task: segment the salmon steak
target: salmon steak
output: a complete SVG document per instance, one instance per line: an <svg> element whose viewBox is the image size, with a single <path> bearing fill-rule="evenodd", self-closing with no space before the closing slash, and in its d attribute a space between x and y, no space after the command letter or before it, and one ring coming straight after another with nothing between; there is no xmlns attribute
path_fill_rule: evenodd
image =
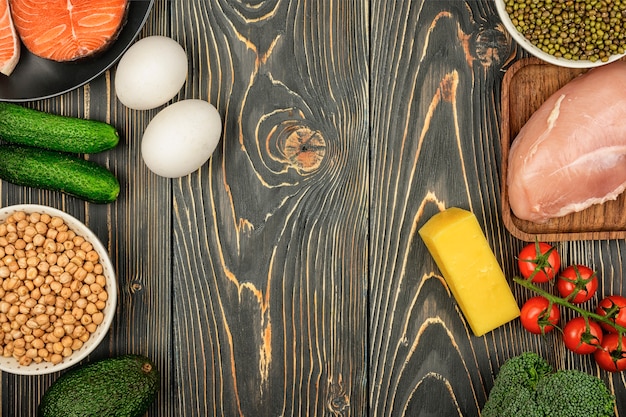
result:
<svg viewBox="0 0 626 417"><path fill-rule="evenodd" d="M592 69L569 82L548 98L529 119L512 142L508 162L507 176L508 194L511 210L518 218L538 223L583 210L593 205L616 199L626 188L626 61L616 62Z"/></svg>
<svg viewBox="0 0 626 417"><path fill-rule="evenodd" d="M10 0L10 7L13 20L18 34L25 47L33 54L40 57L60 62L73 61L93 55L104 50L114 42L125 22L130 0Z"/></svg>
<svg viewBox="0 0 626 417"><path fill-rule="evenodd" d="M11 74L19 61L21 44L14 25L11 14L9 4L9 0L0 0L0 73L7 75L7 76Z"/></svg>

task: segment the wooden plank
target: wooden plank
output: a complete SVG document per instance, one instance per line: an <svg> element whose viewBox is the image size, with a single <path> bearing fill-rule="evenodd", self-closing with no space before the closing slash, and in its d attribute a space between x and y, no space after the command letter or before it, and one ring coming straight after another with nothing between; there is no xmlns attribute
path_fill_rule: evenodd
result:
<svg viewBox="0 0 626 417"><path fill-rule="evenodd" d="M187 48L192 71L184 96L208 100L217 107L224 120L224 138L208 165L190 176L173 181L173 236L174 344L179 349L174 366L180 386L179 398L184 415L365 415L367 234L368 152L367 3L355 1L271 2L252 7L239 2L173 2L173 36Z"/></svg>

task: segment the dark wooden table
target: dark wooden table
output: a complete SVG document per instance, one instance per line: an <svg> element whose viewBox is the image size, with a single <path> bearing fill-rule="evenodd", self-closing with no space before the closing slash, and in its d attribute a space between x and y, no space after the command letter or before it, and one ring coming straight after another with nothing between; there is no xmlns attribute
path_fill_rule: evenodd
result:
<svg viewBox="0 0 626 417"><path fill-rule="evenodd" d="M215 104L224 120L223 140L209 162L187 177L171 180L155 176L144 166L140 153L141 134L157 111L130 111L117 101L113 89L115 68L82 87L58 97L24 104L41 110L108 121L118 128L123 139L116 150L91 157L110 168L120 179L123 191L116 203L94 206L64 195L1 183L1 204L40 203L60 208L86 222L109 248L119 279L119 305L108 337L86 361L126 353L141 353L154 358L162 374L161 391L148 416L478 416L502 362L528 349L544 355L554 366L579 368L602 377L618 395L618 414L626 415L625 377L599 371L592 359L567 353L557 334L540 337L525 332L517 320L481 337L473 336L417 232L426 219L445 207L457 206L474 211L508 277L515 273L514 255L525 243L512 236L503 225L500 206L500 97L503 74L522 54L501 27L492 0L304 1L157 0L141 35L168 35L182 44L189 55L189 79L175 100L198 97ZM559 243L565 262L584 261L594 266L601 277L600 293L626 293L623 268L626 246L622 240L578 240ZM2 416L33 416L44 390L60 375L28 377L2 373ZM528 294L514 286L514 293L520 300Z"/></svg>

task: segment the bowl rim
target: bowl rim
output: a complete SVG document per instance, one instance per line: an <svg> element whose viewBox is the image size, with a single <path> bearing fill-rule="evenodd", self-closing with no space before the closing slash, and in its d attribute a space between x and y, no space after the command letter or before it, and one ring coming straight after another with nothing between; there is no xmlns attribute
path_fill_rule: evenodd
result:
<svg viewBox="0 0 626 417"><path fill-rule="evenodd" d="M606 61L598 61L594 62L587 60L572 60L552 55L545 52L540 49L527 39L515 28L505 7L505 0L495 0L496 9L504 26L513 38L522 48L536 57L541 59L547 62L558 66L570 68L594 68L609 64L613 62L621 59L626 56L626 53L613 55Z"/></svg>
<svg viewBox="0 0 626 417"><path fill-rule="evenodd" d="M44 361L38 364L20 365L15 358L0 356L0 371L21 375L41 375L48 374L63 370L76 364L93 352L100 344L107 334L112 323L116 312L118 292L117 277L109 254L106 248L92 230L85 224L67 212L46 205L32 204L17 204L0 208L0 223L4 222L11 214L21 211L28 213L43 213L63 218L69 228L84 237L94 248L98 253L105 272L108 297L104 312L104 320L83 346L57 364Z"/></svg>

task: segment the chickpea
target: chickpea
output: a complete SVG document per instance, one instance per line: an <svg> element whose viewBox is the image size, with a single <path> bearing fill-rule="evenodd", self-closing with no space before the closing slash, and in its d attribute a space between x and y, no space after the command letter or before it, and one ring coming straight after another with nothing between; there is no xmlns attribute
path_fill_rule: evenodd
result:
<svg viewBox="0 0 626 417"><path fill-rule="evenodd" d="M83 297L87 297L91 294L91 290L89 285L83 285L80 289L80 295Z"/></svg>
<svg viewBox="0 0 626 417"><path fill-rule="evenodd" d="M38 303L34 298L28 298L23 301L24 304L29 310L35 307Z"/></svg>
<svg viewBox="0 0 626 417"><path fill-rule="evenodd" d="M76 300L75 301L75 306L82 309L86 309L89 303L88 302L85 298L80 298ZM1 308L1 304L0 307L0 311L2 311Z"/></svg>
<svg viewBox="0 0 626 417"><path fill-rule="evenodd" d="M87 251L86 256L86 260L93 264L96 264L99 260L99 256L97 252L95 250L91 249L92 250Z"/></svg>
<svg viewBox="0 0 626 417"><path fill-rule="evenodd" d="M62 327L64 334L73 335L77 326L76 326L73 324L66 324L68 325L63 325ZM83 327L79 325L78 327Z"/></svg>
<svg viewBox="0 0 626 417"><path fill-rule="evenodd" d="M84 314L84 310L80 308L76 307L72 310L72 314L77 320L81 320Z"/></svg>
<svg viewBox="0 0 626 417"><path fill-rule="evenodd" d="M71 314L64 314L61 319L62 319L63 324L74 324L76 321L75 317Z"/></svg>
<svg viewBox="0 0 626 417"><path fill-rule="evenodd" d="M18 212L10 216L4 223L0 223L0 356L16 358L24 366L45 361L55 364L82 347L104 320L104 309L109 296L106 290L106 280L100 258L92 244L69 228L62 218L45 214Z"/></svg>
<svg viewBox="0 0 626 417"><path fill-rule="evenodd" d="M63 298L67 299L71 299L71 297L73 293L71 289L67 287L63 287L61 290L60 295Z"/></svg>
<svg viewBox="0 0 626 417"><path fill-rule="evenodd" d="M86 260L83 265L83 269L84 269L89 273L93 273L95 266L91 261L87 260Z"/></svg>
<svg viewBox="0 0 626 417"><path fill-rule="evenodd" d="M55 277L59 277L65 272L63 268L55 264L51 264L51 265L48 272L53 276Z"/></svg>
<svg viewBox="0 0 626 417"><path fill-rule="evenodd" d="M26 352L25 356L31 359L35 359L38 355L38 350L34 348L28 348Z"/></svg>
<svg viewBox="0 0 626 417"><path fill-rule="evenodd" d="M96 283L102 287L105 288L106 286L106 278L104 275L100 274L99 274L97 275L96 276Z"/></svg>
<svg viewBox="0 0 626 417"><path fill-rule="evenodd" d="M56 303L56 296L55 296L52 294L48 293L43 296L43 301L44 305L51 306L55 305ZM47 291L45 288L44 291L41 293L44 294L46 290Z"/></svg>
<svg viewBox="0 0 626 417"><path fill-rule="evenodd" d="M104 315L102 312L98 312L91 315L92 319L92 323L96 325L100 325L103 321L104 319Z"/></svg>
<svg viewBox="0 0 626 417"><path fill-rule="evenodd" d="M37 287L41 287L45 282L45 278L41 275L38 274L38 270L35 269L35 270L37 274L35 278L33 280L33 284Z"/></svg>
<svg viewBox="0 0 626 417"><path fill-rule="evenodd" d="M80 325L78 326L76 326L74 330L71 333L73 338L79 338L83 336L87 331L87 330L84 326Z"/></svg>
<svg viewBox="0 0 626 417"><path fill-rule="evenodd" d="M20 309L18 306L14 305L13 304L10 308L9 306L9 310L7 313L7 317L10 318L16 318L20 311Z"/></svg>
<svg viewBox="0 0 626 417"><path fill-rule="evenodd" d="M34 329L39 328L39 325L36 320L32 319L30 319L26 322L26 326L31 329Z"/></svg>
<svg viewBox="0 0 626 417"><path fill-rule="evenodd" d="M33 359L25 355L19 358L19 364L23 366L27 366L31 364Z"/></svg>
<svg viewBox="0 0 626 417"><path fill-rule="evenodd" d="M45 345L42 339L40 338L35 338L31 343L32 348L38 349L43 349Z"/></svg>
<svg viewBox="0 0 626 417"><path fill-rule="evenodd" d="M71 274L65 271L63 271L63 272L59 274L59 282L64 285L71 283L73 278Z"/></svg>
<svg viewBox="0 0 626 417"><path fill-rule="evenodd" d="M28 317L26 314L20 313L15 316L15 322L21 326L22 325L26 324L27 320L28 322Z"/></svg>
<svg viewBox="0 0 626 417"><path fill-rule="evenodd" d="M96 277L93 273L89 273L85 270L86 273L83 280L84 284L91 285L95 283L96 283Z"/></svg>
<svg viewBox="0 0 626 417"><path fill-rule="evenodd" d="M65 347L63 345L60 341L58 341L53 344L53 352L57 354L61 354L63 351Z"/></svg>
<svg viewBox="0 0 626 417"><path fill-rule="evenodd" d="M66 336L61 339L61 344L65 347L71 347L73 343L73 338L70 336Z"/></svg>
<svg viewBox="0 0 626 417"><path fill-rule="evenodd" d="M61 267L64 268L68 265L70 261L68 257L64 252L57 257L57 261L56 264Z"/></svg>
<svg viewBox="0 0 626 417"><path fill-rule="evenodd" d="M60 231L56 236L56 241L59 243L63 243L68 240L69 236L69 233L66 231Z"/></svg>
<svg viewBox="0 0 626 417"><path fill-rule="evenodd" d="M44 314L39 314L41 315L36 316L35 320L39 327L46 325L48 325L50 322L50 317Z"/></svg>
<svg viewBox="0 0 626 417"><path fill-rule="evenodd" d="M53 281L50 285L51 290L56 294L60 294L60 293L63 288L63 284L57 281Z"/></svg>

